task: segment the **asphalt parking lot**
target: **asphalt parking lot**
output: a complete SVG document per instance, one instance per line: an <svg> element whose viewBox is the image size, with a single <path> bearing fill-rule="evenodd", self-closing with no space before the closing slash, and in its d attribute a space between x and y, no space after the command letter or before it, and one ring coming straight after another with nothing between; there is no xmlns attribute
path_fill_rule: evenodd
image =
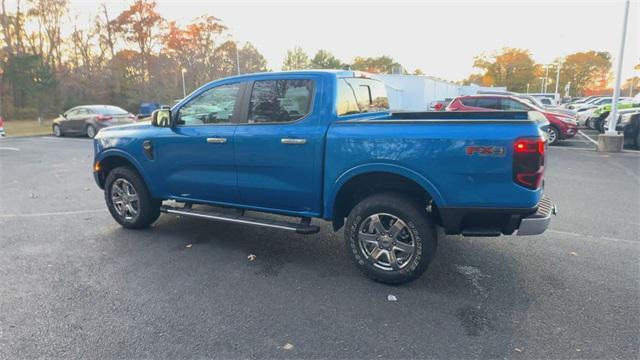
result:
<svg viewBox="0 0 640 360"><path fill-rule="evenodd" d="M305 236L279 231L163 215L151 229L140 231L123 230L111 218L91 175L92 148L89 140L78 138L9 138L0 140L0 358L413 358L640 358L640 153L602 154L593 151L594 145L580 137L550 149L545 191L559 205L560 212L545 235L534 237L466 238L452 236L440 241L437 258L424 276L412 284L394 287L372 282L360 274L343 251L342 232L334 234L326 224L318 235Z"/></svg>

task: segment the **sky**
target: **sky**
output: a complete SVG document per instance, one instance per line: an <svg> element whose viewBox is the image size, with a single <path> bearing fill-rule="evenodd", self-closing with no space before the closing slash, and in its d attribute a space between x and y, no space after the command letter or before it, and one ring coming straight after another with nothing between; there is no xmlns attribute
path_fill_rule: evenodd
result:
<svg viewBox="0 0 640 360"><path fill-rule="evenodd" d="M374 1L265 1L157 0L159 12L166 18L184 24L201 15L208 14L220 18L239 42L251 42L266 58L271 69L279 70L287 50L300 45L311 57L319 49L326 49L345 62L349 62L356 56L373 57L388 54L410 71L420 68L428 75L454 81L463 79L473 72L473 57L483 53L489 54L504 47L528 48L538 63L549 63L560 57L579 51L596 50L610 52L616 60L620 45L625 0L500 1ZM640 0L632 0L631 4L623 68L623 78L640 75L633 67L640 62ZM97 13L98 4L105 1L111 13L115 14L127 7L130 2L123 0L71 0L71 10L82 18L89 18Z"/></svg>

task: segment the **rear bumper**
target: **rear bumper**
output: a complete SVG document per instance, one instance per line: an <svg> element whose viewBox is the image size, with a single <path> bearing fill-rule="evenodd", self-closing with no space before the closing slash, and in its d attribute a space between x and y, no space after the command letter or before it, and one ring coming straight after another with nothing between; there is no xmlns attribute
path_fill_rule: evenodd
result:
<svg viewBox="0 0 640 360"><path fill-rule="evenodd" d="M543 197L536 207L530 208L442 208L438 210L445 233L450 235L457 234L461 234L467 236L498 236L502 234L509 235L517 231L517 235L534 235L543 233L548 227L550 223L551 215L555 214L555 207L550 199Z"/></svg>
<svg viewBox="0 0 640 360"><path fill-rule="evenodd" d="M544 233L549 226L552 215L557 215L557 209L550 199L544 197L539 204L536 213L526 217L521 220L517 233L518 236L529 235L536 235Z"/></svg>

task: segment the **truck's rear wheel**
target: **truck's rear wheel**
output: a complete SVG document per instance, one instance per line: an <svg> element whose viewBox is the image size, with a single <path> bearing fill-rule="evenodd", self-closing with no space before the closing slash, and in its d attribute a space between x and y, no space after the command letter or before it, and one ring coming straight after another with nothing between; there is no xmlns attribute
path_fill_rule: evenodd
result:
<svg viewBox="0 0 640 360"><path fill-rule="evenodd" d="M105 200L108 208L113 218L125 228L136 229L146 228L159 218L161 201L152 198L143 180L135 171L128 167L119 167L110 171L105 181Z"/></svg>
<svg viewBox="0 0 640 360"><path fill-rule="evenodd" d="M353 208L348 217L345 229L345 240L347 249L358 268L367 276L377 281L390 284L397 284L409 282L418 278L428 267L436 250L437 238L435 228L424 207L417 202L404 195L396 193L383 193L372 195L366 198Z"/></svg>

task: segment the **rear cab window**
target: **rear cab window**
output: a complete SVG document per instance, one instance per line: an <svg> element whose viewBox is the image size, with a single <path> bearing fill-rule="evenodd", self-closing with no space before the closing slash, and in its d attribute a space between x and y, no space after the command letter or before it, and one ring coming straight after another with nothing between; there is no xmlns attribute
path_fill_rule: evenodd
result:
<svg viewBox="0 0 640 360"><path fill-rule="evenodd" d="M362 78L339 78L337 81L337 93L336 112L338 116L344 116L363 113L389 111L389 102L384 83L377 80Z"/></svg>

